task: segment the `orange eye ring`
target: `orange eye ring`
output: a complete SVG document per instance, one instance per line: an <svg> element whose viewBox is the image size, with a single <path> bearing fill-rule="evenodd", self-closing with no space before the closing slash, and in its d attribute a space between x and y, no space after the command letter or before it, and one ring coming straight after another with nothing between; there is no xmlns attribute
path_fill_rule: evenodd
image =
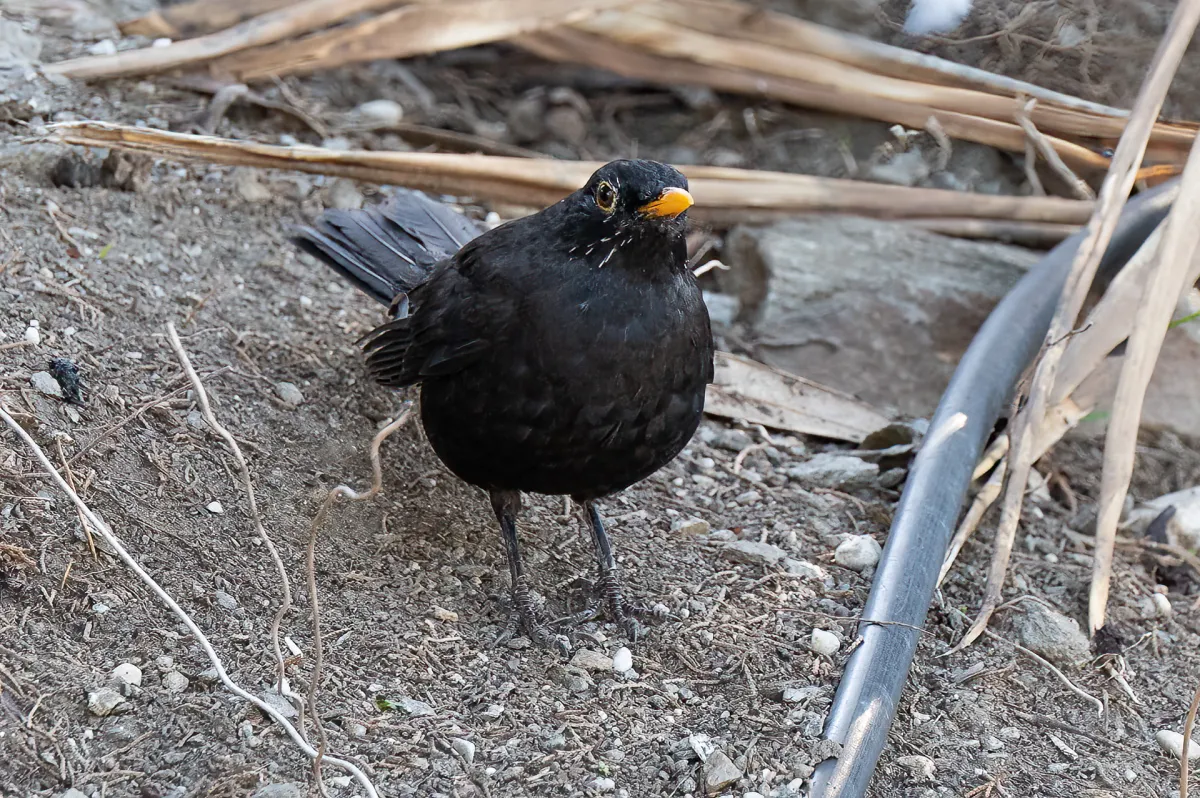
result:
<svg viewBox="0 0 1200 798"><path fill-rule="evenodd" d="M614 187L607 181L602 181L597 187L595 191L595 198L597 206L606 213L610 213L615 209L616 194Z"/></svg>

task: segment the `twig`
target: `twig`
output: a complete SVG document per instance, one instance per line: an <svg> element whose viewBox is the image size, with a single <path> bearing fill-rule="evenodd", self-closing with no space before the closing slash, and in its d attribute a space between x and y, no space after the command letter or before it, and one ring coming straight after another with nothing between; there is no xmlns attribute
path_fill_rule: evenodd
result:
<svg viewBox="0 0 1200 798"><path fill-rule="evenodd" d="M1060 155L1032 121L1030 117L1037 104L1037 99L1029 99L1015 116L1027 136L1026 159L1030 157L1029 143L1044 157L1047 163L1069 187L1078 199L1095 200L1095 193L1087 183L1077 176L1063 160Z"/></svg>
<svg viewBox="0 0 1200 798"><path fill-rule="evenodd" d="M282 697L291 691L287 687L286 669L280 641L280 628L283 618L290 609L292 604L290 581L281 557L271 538L263 526L249 469L248 464L234 436L218 421L213 413L203 384L193 367L172 322L167 321L166 331L169 342L191 384L203 416L212 431L222 439L230 450L238 466L256 532L264 542L274 562L282 586L283 600L272 621L270 632L272 648L275 656L278 676L277 690Z"/></svg>
<svg viewBox="0 0 1200 798"><path fill-rule="evenodd" d="M1059 340L1075 326L1105 249L1112 237L1125 202L1136 178L1137 166L1142 160L1148 140L1174 74L1200 17L1200 0L1182 0L1177 6L1168 31L1155 56L1112 160L1112 165L1102 184L1094 214L1074 258L1056 313L1047 331L1046 342ZM1034 375L1027 404L1014 420L1010 432L1009 474L984 598L978 616L955 650L968 646L982 633L999 601L1019 523L1025 488L1034 459L1033 438L1037 427L1046 413L1064 347L1044 348Z"/></svg>
<svg viewBox="0 0 1200 798"><path fill-rule="evenodd" d="M45 470L106 541L119 557L184 624L205 653L223 685L233 694L252 704L282 727L295 744L310 757L315 757L318 751L305 741L297 729L271 705L249 693L232 680L209 640L192 618L158 582L146 572L127 550L119 538L107 527L70 486L42 449L7 411L0 404L0 417L33 453ZM379 798L378 792L366 774L355 764L345 759L326 757L327 761L347 771L356 779L370 798Z"/></svg>
<svg viewBox="0 0 1200 798"><path fill-rule="evenodd" d="M149 410L166 402L188 390L188 386L184 386L144 404L128 416L100 433L91 441L76 452L68 461L68 465L73 465L82 456L108 437ZM207 375L211 377L224 369L222 369Z"/></svg>
<svg viewBox="0 0 1200 798"><path fill-rule="evenodd" d="M23 339L21 340L0 344L0 351L5 351L30 345L29 341Z"/></svg>
<svg viewBox="0 0 1200 798"><path fill-rule="evenodd" d="M74 491L76 488L73 475L63 449L61 436L56 434L54 440L61 463L68 483ZM88 546L94 560L99 560L98 556L90 527L82 512L77 509L77 513L81 527L87 540ZM64 585L67 577L64 575Z"/></svg>
<svg viewBox="0 0 1200 798"><path fill-rule="evenodd" d="M1186 719L1183 732L1183 739L1181 749L1181 758L1179 786L1180 798L1188 798L1189 764L1189 747L1191 743L1191 737L1200 705L1200 686L1198 686L1191 703Z"/></svg>
<svg viewBox="0 0 1200 798"><path fill-rule="evenodd" d="M1144 288L1129 338L1107 431L1095 536L1097 541L1089 600L1089 623L1093 632L1102 627L1105 621L1117 527L1131 478L1136 455L1137 437L1146 392L1167 331L1167 326L1180 293L1189 289L1197 278L1193 259L1200 237L1200 141L1198 137L1180 181L1179 195L1164 225L1156 264Z"/></svg>
<svg viewBox="0 0 1200 798"><path fill-rule="evenodd" d="M381 445L391 434L407 423L411 414L411 402L407 402L398 417L380 430L371 442L370 455L372 470L372 486L367 492L359 493L345 485L340 485L329 491L311 524L306 553L306 569L308 593L312 611L313 650L313 669L307 695L307 701L320 742L317 754L313 761L314 779L321 785L321 764L327 744L325 732L315 705L316 693L319 685L323 663L323 638L321 633L319 603L315 571L315 553L318 531L338 497L343 496L352 501L366 501L379 494L382 488Z"/></svg>

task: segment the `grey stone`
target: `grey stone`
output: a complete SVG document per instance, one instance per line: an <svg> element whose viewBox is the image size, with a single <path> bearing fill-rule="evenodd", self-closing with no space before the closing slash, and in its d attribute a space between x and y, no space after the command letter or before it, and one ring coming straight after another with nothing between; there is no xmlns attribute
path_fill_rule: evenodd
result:
<svg viewBox="0 0 1200 798"><path fill-rule="evenodd" d="M414 717L426 716L435 714L435 710L427 703L414 699L403 697L398 701L398 705L401 710L407 714Z"/></svg>
<svg viewBox="0 0 1200 798"><path fill-rule="evenodd" d="M868 171L867 178L874 181L910 187L919 185L931 175L931 167L920 150L915 148L904 152L899 153L887 162L874 164Z"/></svg>
<svg viewBox="0 0 1200 798"><path fill-rule="evenodd" d="M181 693L187 690L190 681L182 674L177 671L170 671L162 676L161 684L164 690L169 693Z"/></svg>
<svg viewBox="0 0 1200 798"><path fill-rule="evenodd" d="M893 407L904 415L924 417L935 407L955 365L988 313L1037 259L1037 254L1017 247L943 237L899 223L843 217L812 217L782 221L766 227L739 227L729 234L723 258L732 268L713 272L721 291L740 297L739 321L751 325L763 360L770 365L856 395L881 407Z"/></svg>
<svg viewBox="0 0 1200 798"><path fill-rule="evenodd" d="M307 789L301 785L290 783L275 783L261 786L251 794L251 798L306 798L307 794Z"/></svg>
<svg viewBox="0 0 1200 798"><path fill-rule="evenodd" d="M609 672L613 666L613 658L599 652L585 648L579 648L572 657L569 664L574 667L593 672Z"/></svg>
<svg viewBox="0 0 1200 798"><path fill-rule="evenodd" d="M50 373L45 371L40 371L31 375L30 380L30 384L35 390L44 395L59 399L63 398L62 390L60 385Z"/></svg>
<svg viewBox="0 0 1200 798"><path fill-rule="evenodd" d="M294 383L288 382L280 382L275 385L276 393L280 400L290 407L297 407L304 402L304 397L301 391Z"/></svg>
<svg viewBox="0 0 1200 798"><path fill-rule="evenodd" d="M722 552L726 558L740 562L751 564L768 566L775 565L786 558L786 552L782 549L771 544L752 541L739 540L724 544Z"/></svg>
<svg viewBox="0 0 1200 798"><path fill-rule="evenodd" d="M224 609L232 611L238 607L238 602L233 596L222 590L216 590L214 593L214 599L218 606Z"/></svg>
<svg viewBox="0 0 1200 798"><path fill-rule="evenodd" d="M88 709L93 715L104 717L123 710L127 700L118 691L109 687L102 687L88 693Z"/></svg>
<svg viewBox="0 0 1200 798"><path fill-rule="evenodd" d="M879 472L878 464L865 461L855 456L830 453L821 453L814 456L805 462L791 467L786 471L789 477L806 485L835 489L851 490L867 486L874 482Z"/></svg>
<svg viewBox="0 0 1200 798"><path fill-rule="evenodd" d="M907 772L911 781L916 782L928 782L932 780L936 769L933 761L928 757L921 755L909 755L900 757L895 760L895 764Z"/></svg>
<svg viewBox="0 0 1200 798"><path fill-rule="evenodd" d="M818 581L824 581L828 575L826 571L819 566L809 562L791 558L784 560L784 566L785 570L788 574Z"/></svg>
<svg viewBox="0 0 1200 798"><path fill-rule="evenodd" d="M1183 743L1184 738L1182 734L1171 730L1162 730L1156 733L1155 738L1161 748L1178 760L1182 759ZM1188 761L1200 760L1200 742L1193 738L1188 744Z"/></svg>
<svg viewBox="0 0 1200 798"><path fill-rule="evenodd" d="M836 547L834 559L837 564L850 570L861 571L874 566L878 563L882 550L880 544L868 535L857 535L849 537Z"/></svg>
<svg viewBox="0 0 1200 798"><path fill-rule="evenodd" d="M1058 665L1072 664L1085 660L1091 655L1089 641L1077 621L1043 605L1039 602L1025 601L1019 605L1020 611L1013 614L1012 621L1020 644Z"/></svg>
<svg viewBox="0 0 1200 798"><path fill-rule="evenodd" d="M467 765L471 765L474 760L476 748L475 743L463 738L453 738L451 742L452 749L459 754Z"/></svg>
<svg viewBox="0 0 1200 798"><path fill-rule="evenodd" d="M704 535L708 533L710 529L710 525L708 521L697 518L678 518L671 524L671 531L682 536Z"/></svg>
<svg viewBox="0 0 1200 798"><path fill-rule="evenodd" d="M742 778L744 772L736 766L723 751L718 750L712 753L707 759L704 765L704 786L707 795L716 795Z"/></svg>

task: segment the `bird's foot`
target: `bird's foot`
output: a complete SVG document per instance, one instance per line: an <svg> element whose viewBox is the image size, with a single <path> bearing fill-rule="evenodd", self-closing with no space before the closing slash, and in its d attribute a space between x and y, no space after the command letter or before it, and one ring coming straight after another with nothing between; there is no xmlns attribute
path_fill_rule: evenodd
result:
<svg viewBox="0 0 1200 798"><path fill-rule="evenodd" d="M556 651L565 657L571 650L571 643L565 635L555 633L545 615L535 604L533 593L526 581L522 579L513 586L511 593L511 605L505 627L496 640L497 646L506 643L510 640L523 634L538 646Z"/></svg>
<svg viewBox="0 0 1200 798"><path fill-rule="evenodd" d="M591 585L591 600L583 610L558 623L567 623L580 624L605 616L619 627L629 640L636 641L644 635L645 631L642 621L655 622L664 620L668 615L665 608L660 605L652 607L642 602L630 601L625 598L622 582L616 569L602 573L598 581Z"/></svg>

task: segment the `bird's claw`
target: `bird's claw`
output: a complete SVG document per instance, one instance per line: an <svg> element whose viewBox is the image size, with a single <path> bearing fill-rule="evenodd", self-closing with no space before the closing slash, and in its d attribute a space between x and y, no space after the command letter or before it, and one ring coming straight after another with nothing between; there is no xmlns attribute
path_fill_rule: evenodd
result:
<svg viewBox="0 0 1200 798"><path fill-rule="evenodd" d="M570 654L571 648L570 640L564 635L555 633L543 612L535 605L532 592L526 582L522 580L513 586L511 594L511 608L504 628L495 640L496 645L502 645L524 633L537 646L556 651L564 657Z"/></svg>
<svg viewBox="0 0 1200 798"><path fill-rule="evenodd" d="M614 570L603 573L597 582L590 583L588 592L592 595L586 607L579 612L558 621L555 625L579 625L605 616L619 628L629 640L636 641L644 635L646 629L641 621L658 622L666 619L670 615L660 604L652 607L640 602L631 602L624 598L622 585L618 573Z"/></svg>

